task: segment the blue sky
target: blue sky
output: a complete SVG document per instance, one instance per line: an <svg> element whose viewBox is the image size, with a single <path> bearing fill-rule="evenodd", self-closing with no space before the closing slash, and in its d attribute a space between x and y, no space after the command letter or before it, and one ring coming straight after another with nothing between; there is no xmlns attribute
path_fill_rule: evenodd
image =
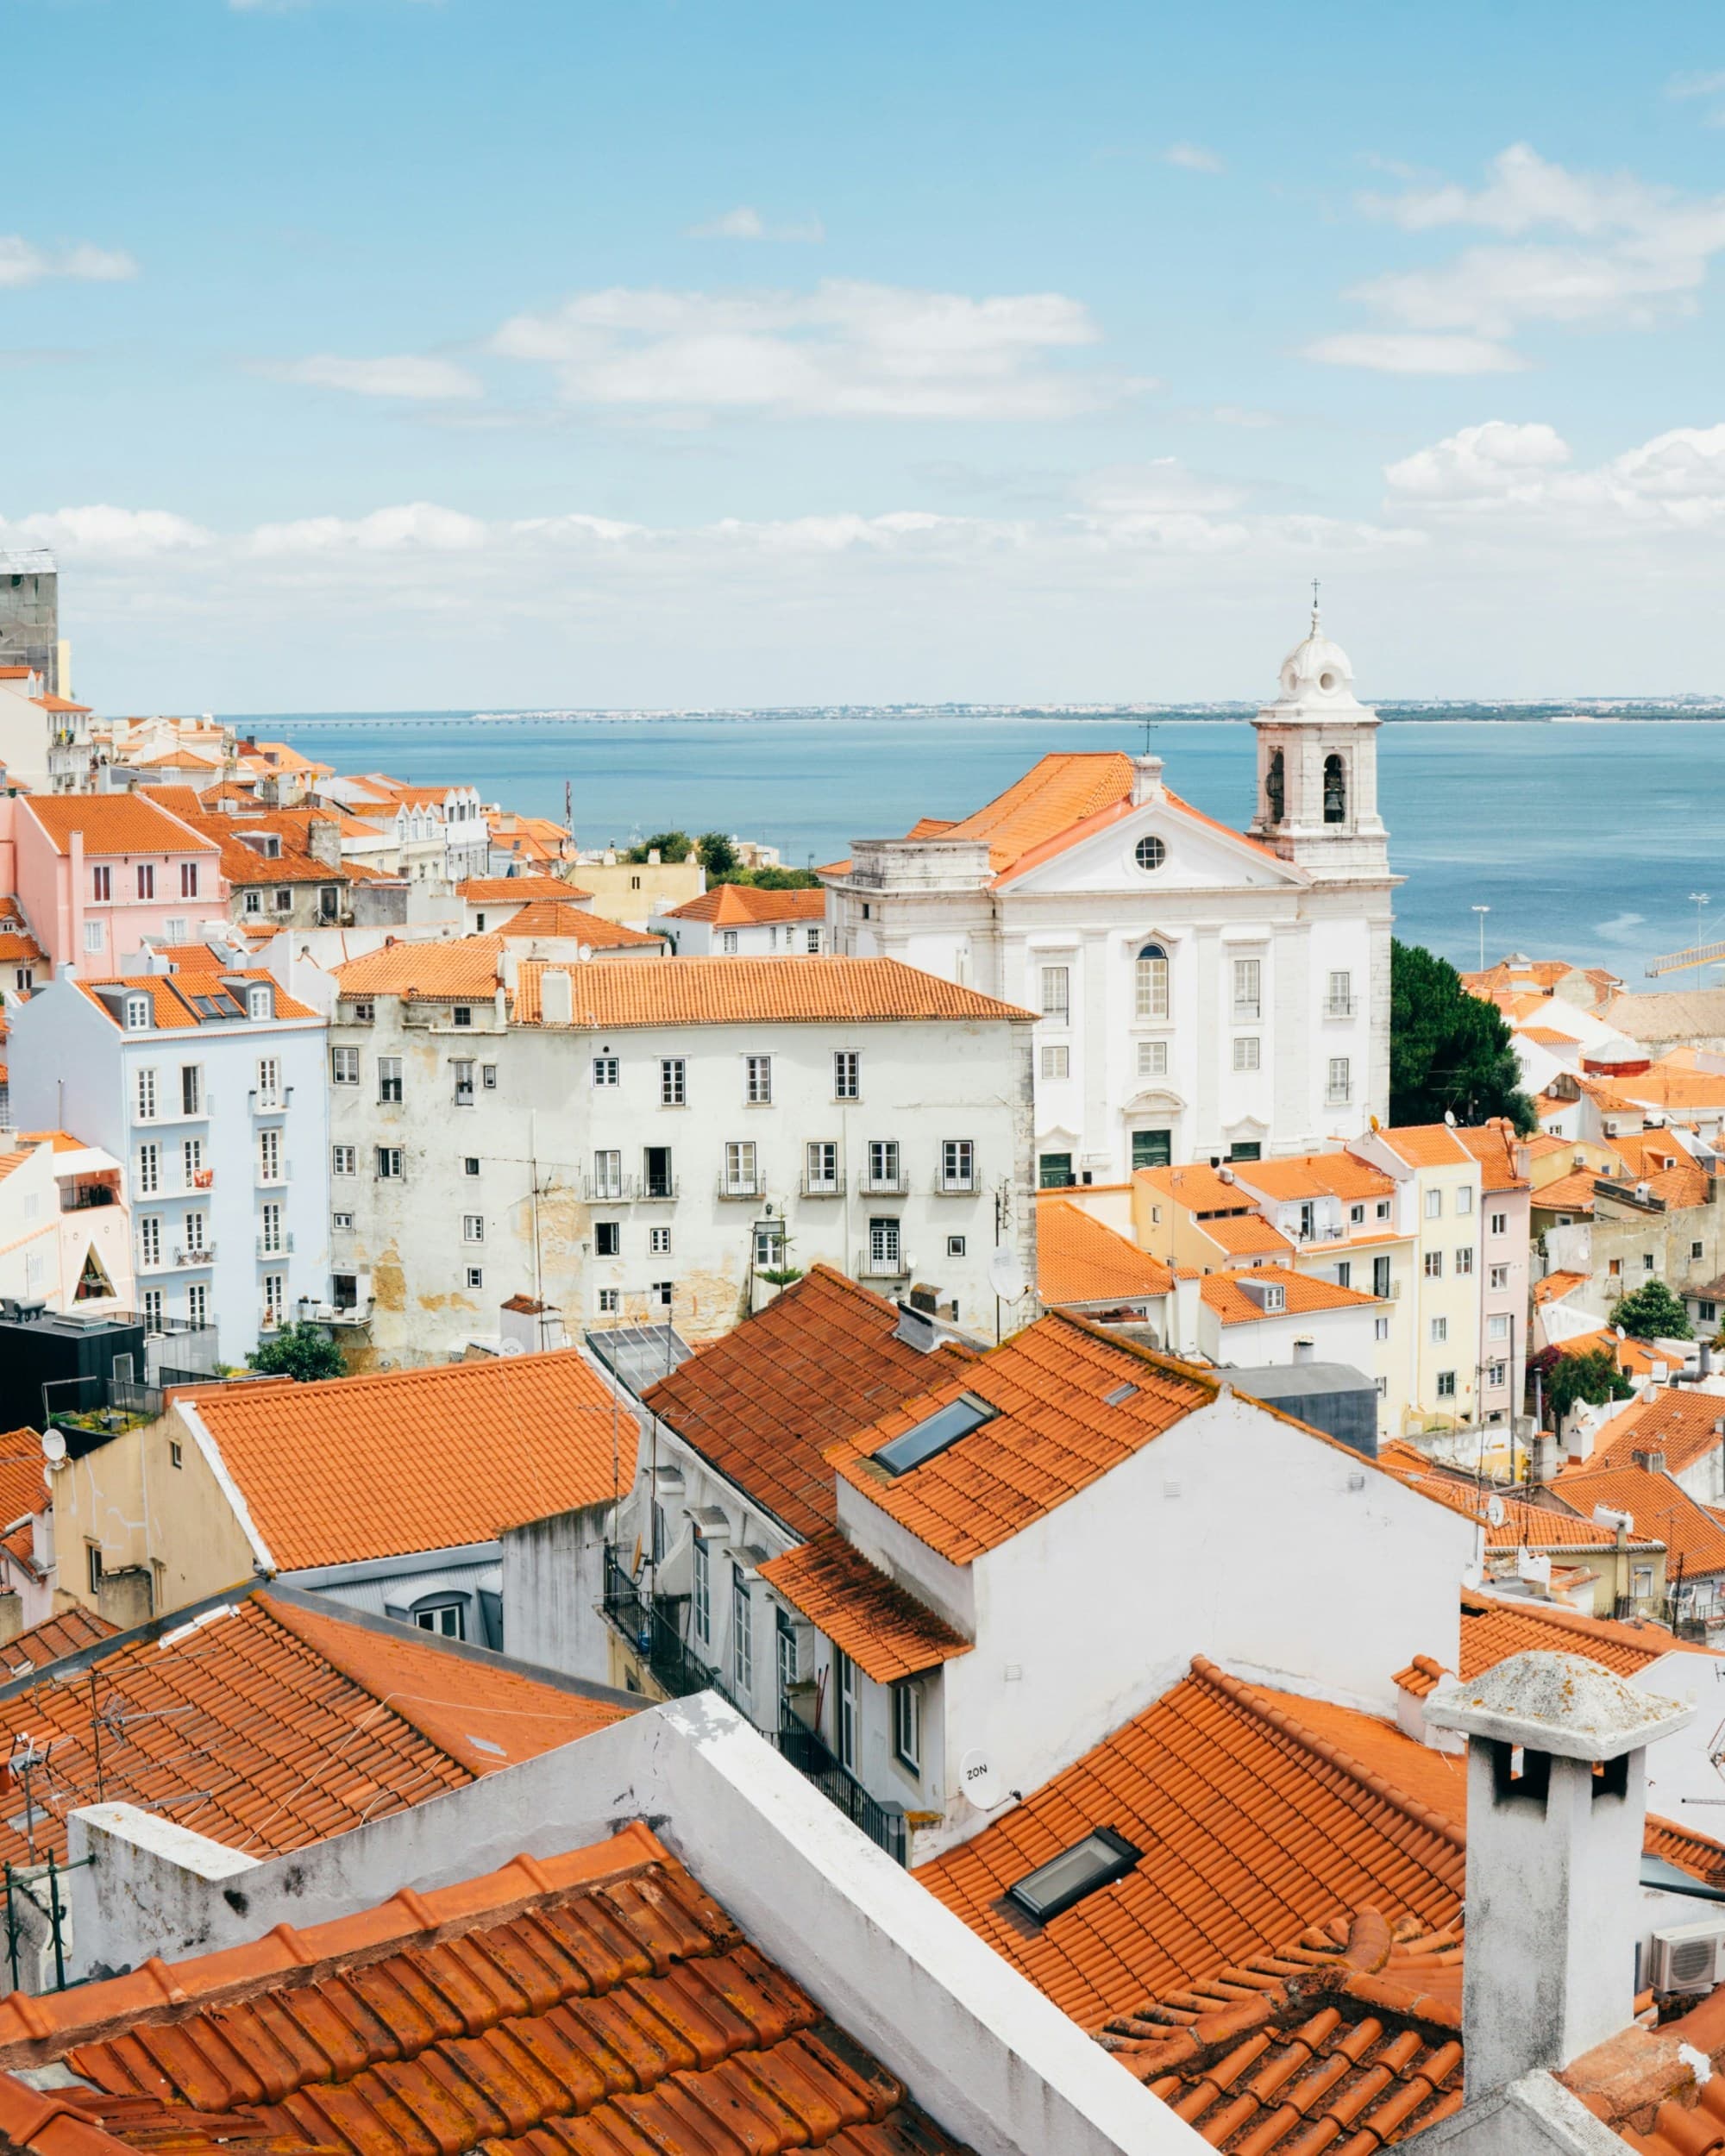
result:
<svg viewBox="0 0 1725 2156"><path fill-rule="evenodd" d="M10 184L0 223L0 544L57 547L78 688L107 707L249 709L1255 695L1267 687L1314 573L1368 695L1526 695L1725 691L1717 599L1725 517L1725 415L1716 266L1725 251L1725 34L1699 6L1172 6L586 4L585 0L0 1L10 73L52 91L10 103Z"/></svg>

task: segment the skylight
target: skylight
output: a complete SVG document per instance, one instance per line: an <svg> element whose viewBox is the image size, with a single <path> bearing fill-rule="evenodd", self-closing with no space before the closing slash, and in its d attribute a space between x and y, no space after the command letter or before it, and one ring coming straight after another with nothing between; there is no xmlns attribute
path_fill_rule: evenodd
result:
<svg viewBox="0 0 1725 2156"><path fill-rule="evenodd" d="M1139 1861L1142 1852L1112 1828L1101 1827L1009 1888L1008 1897L1039 1922L1046 1922L1092 1893L1129 1873Z"/></svg>
<svg viewBox="0 0 1725 2156"><path fill-rule="evenodd" d="M996 1417L1000 1410L984 1402L963 1395L894 1439L871 1457L875 1463L894 1476L911 1470Z"/></svg>

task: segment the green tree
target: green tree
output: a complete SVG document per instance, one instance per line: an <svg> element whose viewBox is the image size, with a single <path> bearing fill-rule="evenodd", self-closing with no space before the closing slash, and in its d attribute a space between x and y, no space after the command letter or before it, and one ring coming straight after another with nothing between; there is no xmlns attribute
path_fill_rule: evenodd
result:
<svg viewBox="0 0 1725 2156"><path fill-rule="evenodd" d="M1467 993L1454 967L1422 947L1394 941L1392 946L1389 1121L1396 1125L1439 1122L1450 1111L1459 1124L1472 1125L1496 1117L1507 1117L1523 1135L1538 1125L1534 1104L1520 1088L1520 1071L1509 1027L1496 1006Z"/></svg>
<svg viewBox="0 0 1725 2156"><path fill-rule="evenodd" d="M1611 1311L1609 1322L1635 1338L1652 1339L1661 1338L1687 1339L1692 1337L1692 1329L1684 1305L1664 1283L1654 1279L1622 1298Z"/></svg>
<svg viewBox="0 0 1725 2156"><path fill-rule="evenodd" d="M698 856L710 879L721 880L728 877L738 868L738 858L731 840L721 831L712 830L701 835L695 843Z"/></svg>
<svg viewBox="0 0 1725 2156"><path fill-rule="evenodd" d="M1583 1354L1559 1355L1546 1376L1545 1395L1546 1407L1557 1426L1578 1402L1594 1405L1633 1397L1633 1387L1616 1368L1609 1351L1602 1348Z"/></svg>
<svg viewBox="0 0 1725 2156"><path fill-rule="evenodd" d="M261 1375L285 1376L302 1383L343 1376L346 1373L345 1359L333 1338L312 1322L290 1322L247 1358L251 1368Z"/></svg>
<svg viewBox="0 0 1725 2156"><path fill-rule="evenodd" d="M628 850L624 858L631 863L646 862L650 853L657 851L663 862L684 862L694 844L687 832L674 830L656 833Z"/></svg>

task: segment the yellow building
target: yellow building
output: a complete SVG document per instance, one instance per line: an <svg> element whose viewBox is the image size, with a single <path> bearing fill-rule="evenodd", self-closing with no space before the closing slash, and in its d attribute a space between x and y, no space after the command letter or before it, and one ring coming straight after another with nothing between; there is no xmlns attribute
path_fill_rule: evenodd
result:
<svg viewBox="0 0 1725 2156"><path fill-rule="evenodd" d="M656 852L644 862L630 862L609 848L602 854L585 856L562 866L560 872L582 890L591 893L591 910L603 918L629 927L645 930L651 916L662 915L705 893L706 872L693 852L681 862L662 861Z"/></svg>

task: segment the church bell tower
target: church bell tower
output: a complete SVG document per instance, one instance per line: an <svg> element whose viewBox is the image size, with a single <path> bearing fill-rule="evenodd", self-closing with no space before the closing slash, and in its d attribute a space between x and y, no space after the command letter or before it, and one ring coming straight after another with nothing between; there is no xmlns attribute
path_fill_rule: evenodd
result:
<svg viewBox="0 0 1725 2156"><path fill-rule="evenodd" d="M1377 813L1376 753L1377 714L1355 698L1352 667L1345 652L1321 632L1315 587L1309 633L1282 662L1278 696L1258 711L1258 801L1249 833L1322 882L1383 882L1389 875L1386 830Z"/></svg>

